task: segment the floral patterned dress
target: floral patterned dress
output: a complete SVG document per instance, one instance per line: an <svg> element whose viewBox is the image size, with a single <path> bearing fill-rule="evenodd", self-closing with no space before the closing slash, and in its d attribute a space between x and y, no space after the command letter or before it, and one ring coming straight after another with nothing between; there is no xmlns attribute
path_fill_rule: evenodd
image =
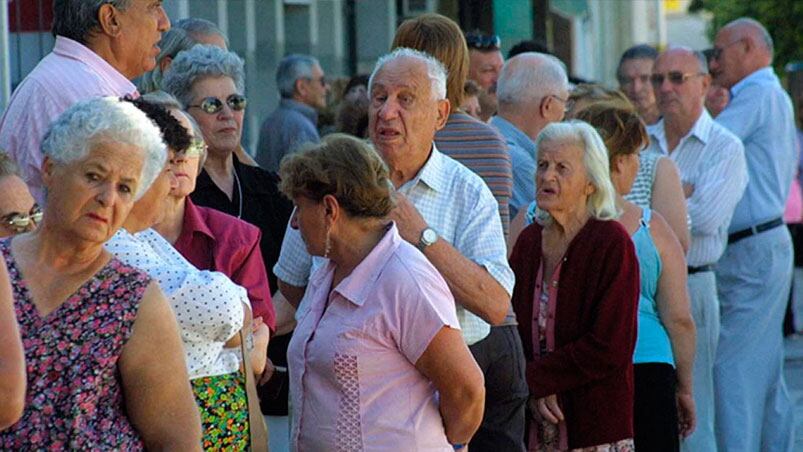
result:
<svg viewBox="0 0 803 452"><path fill-rule="evenodd" d="M142 441L124 413L123 394L117 364L124 345L131 335L140 302L150 279L145 273L113 259L87 281L59 307L45 316L41 315L32 301L28 288L11 254L9 239L0 242L0 252L5 259L13 287L15 310L25 351L27 382L25 409L21 420L0 434L0 450L119 450L134 451L143 449Z"/></svg>

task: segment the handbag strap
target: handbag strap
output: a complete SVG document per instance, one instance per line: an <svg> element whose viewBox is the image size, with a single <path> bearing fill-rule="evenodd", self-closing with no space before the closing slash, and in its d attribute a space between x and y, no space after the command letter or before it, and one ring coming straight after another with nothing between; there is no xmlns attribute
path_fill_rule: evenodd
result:
<svg viewBox="0 0 803 452"><path fill-rule="evenodd" d="M245 337L241 329L240 333L240 344L245 374L246 393L248 410L250 439L250 450L254 452L268 452L268 431L262 415L255 383L255 378L246 347Z"/></svg>

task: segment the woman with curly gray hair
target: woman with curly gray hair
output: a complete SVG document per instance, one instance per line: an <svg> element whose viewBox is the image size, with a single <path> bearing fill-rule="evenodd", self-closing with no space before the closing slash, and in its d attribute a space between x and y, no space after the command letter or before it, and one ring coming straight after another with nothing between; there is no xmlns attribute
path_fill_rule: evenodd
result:
<svg viewBox="0 0 803 452"><path fill-rule="evenodd" d="M67 448L87 450L135 450L148 449L199 450L201 442L200 420L190 387L177 321L160 288L147 274L116 259L104 247L125 221L135 201L145 193L165 165L167 154L159 131L146 115L134 106L115 98L98 98L73 105L52 124L41 145L45 156L42 173L48 201L38 229L0 241L0 253L8 267L28 371L25 407L21 420L0 434L0 450Z"/></svg>

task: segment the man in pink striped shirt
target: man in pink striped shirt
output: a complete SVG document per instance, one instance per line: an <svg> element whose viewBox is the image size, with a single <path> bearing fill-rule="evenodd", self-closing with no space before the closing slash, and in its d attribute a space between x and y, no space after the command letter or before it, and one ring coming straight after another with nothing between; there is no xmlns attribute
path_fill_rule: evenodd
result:
<svg viewBox="0 0 803 452"><path fill-rule="evenodd" d="M154 68L159 50L157 46L163 32L169 30L170 22L162 6L162 0L55 0L53 33L56 37L54 48L17 87L0 121L0 144L18 164L21 175L40 204L44 202L44 192L40 172L43 159L40 144L52 120L77 101L98 96L138 94L131 80Z"/></svg>

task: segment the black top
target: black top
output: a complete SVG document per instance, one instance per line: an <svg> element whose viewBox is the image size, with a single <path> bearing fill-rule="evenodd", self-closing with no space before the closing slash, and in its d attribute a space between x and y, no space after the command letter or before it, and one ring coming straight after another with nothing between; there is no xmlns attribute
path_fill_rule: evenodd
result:
<svg viewBox="0 0 803 452"><path fill-rule="evenodd" d="M277 281L272 269L278 259L286 227L293 209L293 204L278 191L278 176L261 168L242 164L233 154L233 166L243 192L241 204L237 182L235 181L232 201L218 188L204 169L198 177L195 190L191 195L192 201L197 205L209 207L240 218L258 227L262 233L260 247L268 276L271 293L277 292Z"/></svg>

